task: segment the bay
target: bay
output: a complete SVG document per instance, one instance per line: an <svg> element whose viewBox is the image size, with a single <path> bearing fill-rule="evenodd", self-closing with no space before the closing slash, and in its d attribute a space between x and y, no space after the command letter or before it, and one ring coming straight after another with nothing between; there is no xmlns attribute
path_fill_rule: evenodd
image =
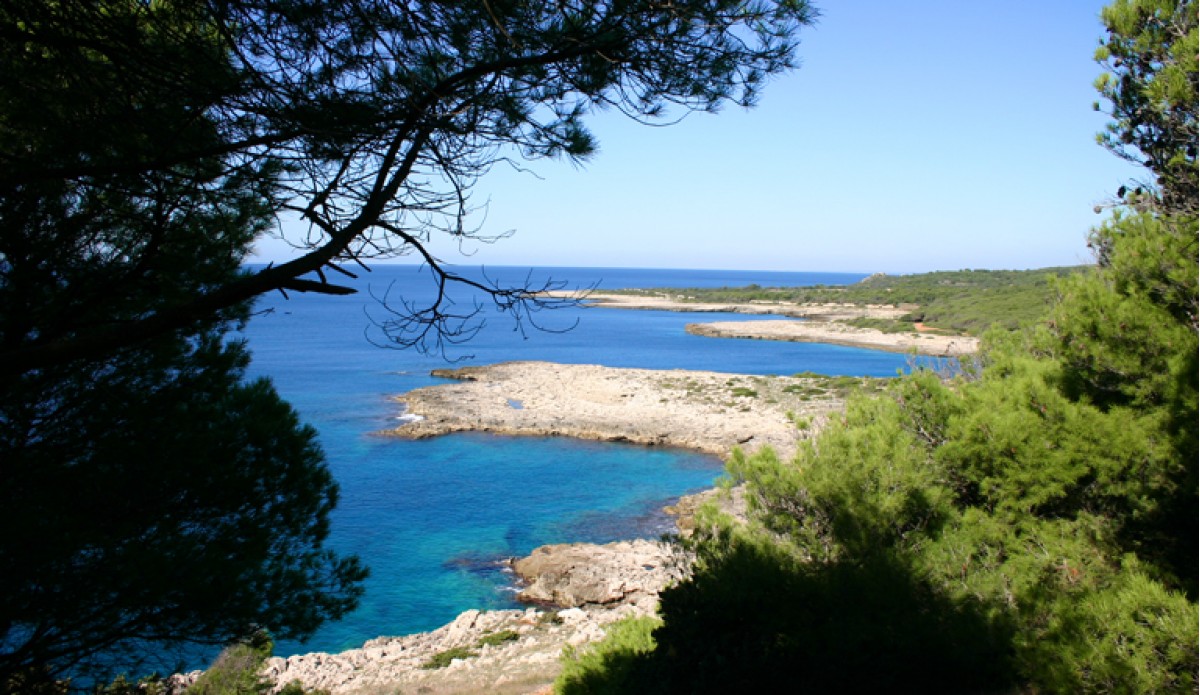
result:
<svg viewBox="0 0 1200 695"><path fill-rule="evenodd" d="M315 426L342 494L333 516L330 544L340 552L357 554L372 568L361 607L339 622L328 624L306 643L280 642L276 654L345 650L377 636L406 634L437 628L468 608L513 608L511 582L498 560L525 554L541 544L658 536L670 527L660 508L675 497L709 487L722 468L717 458L679 450L546 438L512 438L466 434L415 442L379 436L376 432L395 426L403 410L391 398L412 389L441 382L428 372L447 365L447 356L461 365L527 360L659 369L695 369L757 374L787 374L808 371L831 375L893 376L909 366L905 355L828 345L705 338L686 334L683 326L691 322L756 319L748 316L574 307L535 314L532 319L546 330L523 326L483 305L483 327L466 344L450 346L446 356L380 347L387 339L377 324L390 316L381 298L393 303L429 301L436 293L429 270L409 265L380 265L348 282L360 292L350 296L274 294L259 299L255 316L241 333L253 353L251 376L267 376L307 422ZM454 270L477 280L510 283L562 280L568 287L625 288L849 284L867 274L643 269L461 267ZM485 299L460 287L450 296L456 310L470 310Z"/></svg>

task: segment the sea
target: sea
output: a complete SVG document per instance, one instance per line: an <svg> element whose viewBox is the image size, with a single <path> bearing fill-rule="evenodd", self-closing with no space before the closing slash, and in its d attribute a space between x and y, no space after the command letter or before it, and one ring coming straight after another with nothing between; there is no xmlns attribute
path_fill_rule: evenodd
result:
<svg viewBox="0 0 1200 695"><path fill-rule="evenodd" d="M340 492L328 544L340 553L358 555L371 570L359 608L341 620L323 626L308 642L278 642L276 655L352 649L375 637L402 635L438 628L466 609L515 608L513 578L502 561L544 544L661 536L672 528L661 508L682 495L710 487L723 470L717 458L684 450L555 438L520 438L461 433L416 442L378 434L403 423L406 412L393 397L417 388L446 382L429 374L437 368L527 360L642 368L707 370L766 375L809 371L827 375L894 376L912 366L906 355L831 345L697 337L684 332L686 323L774 317L615 309L583 305L533 312L520 323L493 308L484 294L467 286L452 287L447 311L464 316L475 312L471 339L426 352L389 346L383 326L399 312L426 306L439 292L429 268L415 265L373 265L369 272L354 267L356 279L333 274L329 280L359 290L348 296L295 293L266 295L257 301L254 316L234 338L244 338L253 354L250 377L268 377L308 424L315 426ZM605 290L627 288L841 285L856 282L867 274L658 269L458 267L451 270L475 282Z"/></svg>

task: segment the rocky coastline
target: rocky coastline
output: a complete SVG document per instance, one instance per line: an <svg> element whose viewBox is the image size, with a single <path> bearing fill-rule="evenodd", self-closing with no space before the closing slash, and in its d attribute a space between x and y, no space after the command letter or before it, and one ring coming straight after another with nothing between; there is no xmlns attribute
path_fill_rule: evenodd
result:
<svg viewBox="0 0 1200 695"><path fill-rule="evenodd" d="M274 686L274 693L294 682L309 690L339 695L375 695L405 692L440 694L496 693L503 694L547 693L560 668L560 657L565 647L577 647L602 639L609 624L628 617L655 615L660 590L686 576L691 560L677 545L660 541L634 540L597 545L583 543L542 546L525 558L513 558L509 563L522 581L521 601L532 605L526 609L464 611L452 622L428 633L370 639L362 647L332 654L319 652L268 659L260 675ZM199 677L200 671L173 676L172 686L185 688Z"/></svg>
<svg viewBox="0 0 1200 695"><path fill-rule="evenodd" d="M424 438L467 430L519 436L559 436L687 448L724 457L737 445L750 452L767 445L786 457L810 431L797 428L795 420L802 417L817 424L843 404L840 395L827 389L824 378L761 376L696 371L631 369L538 362L511 362L488 366L435 370L432 374L458 382L418 389L397 398L406 408L406 424L382 434L407 438Z"/></svg>
<svg viewBox="0 0 1200 695"><path fill-rule="evenodd" d="M787 302L764 301L738 302L696 302L682 296L617 294L597 292L581 294L562 292L548 292L548 296L565 299L576 299L590 305L618 309L670 311L688 313L732 313L752 315L774 315L818 321L844 321L858 318L897 319L916 309L915 305L864 305L829 303L819 304L802 304Z"/></svg>
<svg viewBox="0 0 1200 695"><path fill-rule="evenodd" d="M878 330L854 327L844 323L788 320L763 320L747 322L717 322L686 325L687 333L709 337L773 340L822 343L939 357L959 357L977 352L980 339L968 336L949 336L915 331L908 333L886 333Z"/></svg>
<svg viewBox="0 0 1200 695"><path fill-rule="evenodd" d="M380 435L420 439L468 430L515 436L559 436L687 448L726 458L736 446L750 452L768 446L785 458L844 406L844 392L822 377L764 376L676 370L627 369L542 362L510 362L432 372L453 382L414 390L395 399L405 406L403 424ZM456 693L547 693L559 670L561 650L602 639L606 625L629 616L654 615L660 590L688 575L691 559L675 544L643 539L602 544L547 545L509 563L520 580L519 600L533 605L523 610L466 611L449 624L431 632L369 640L361 648L334 654L316 653L269 659L262 675L281 688L292 682L338 695L364 695L386 692ZM955 356L974 351L978 341L963 337L893 334L851 327L839 322L858 317L897 318L910 310L904 307L857 307L849 305L699 304L658 297L591 295L588 300L616 308L779 315L803 319L690 324L688 330L698 335L832 343L919 354ZM737 514L745 507L738 493L712 490L685 498L670 509L683 536L695 528L694 512L704 500L717 499L722 507Z"/></svg>
<svg viewBox="0 0 1200 695"><path fill-rule="evenodd" d="M413 391L396 398L406 406L405 424L380 434L417 439L468 430L519 436L565 436L688 448L724 457L736 446L752 451L768 445L785 456L843 405L842 395L821 378L761 376L675 370L645 370L535 362L517 362L435 371L435 375L454 381ZM676 544L646 540L629 540L600 545L580 543L543 546L509 564L520 581L518 599L532 606L524 610L466 611L450 624L428 633L372 639L359 648L335 654L316 653L269 659L263 674L279 689L292 682L338 695L403 691L431 693L545 693L558 672L561 649L600 640L607 625L624 617L654 614L661 589L687 575L691 560ZM741 505L739 495L712 490L684 498L668 510L685 536L694 526L694 511L705 500L723 497L722 506L736 513ZM431 668L441 654L446 663Z"/></svg>
<svg viewBox="0 0 1200 695"><path fill-rule="evenodd" d="M367 641L363 647L335 654L316 653L269 659L261 675L281 686L297 681L308 689L317 689L336 694L363 695L404 692L447 694L484 693L515 694L547 692L559 670L559 658L564 647L581 645L602 639L606 625L626 617L649 614L641 605L626 603L611 607L591 606L560 609L532 607L522 610L466 611L450 623L434 631L401 637L383 637Z"/></svg>
<svg viewBox="0 0 1200 695"><path fill-rule="evenodd" d="M639 310L659 310L689 313L725 313L784 316L789 318L772 320L730 321L688 324L685 329L692 334L708 337L753 339L824 343L878 350L942 357L958 357L976 352L979 346L979 338L957 335L945 335L923 329L916 323L910 332L889 332L849 325L847 321L864 318L894 320L911 313L917 307L909 305L802 304L783 302L714 303L689 301L686 297L652 296L594 293L581 298L589 304L609 308Z"/></svg>

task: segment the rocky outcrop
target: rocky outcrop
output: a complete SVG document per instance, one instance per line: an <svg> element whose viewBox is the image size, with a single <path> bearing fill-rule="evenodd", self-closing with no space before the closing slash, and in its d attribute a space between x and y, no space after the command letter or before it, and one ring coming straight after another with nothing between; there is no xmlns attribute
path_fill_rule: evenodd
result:
<svg viewBox="0 0 1200 695"><path fill-rule="evenodd" d="M488 366L435 371L435 375L461 382L417 389L396 399L408 406L403 425L385 434L418 439L461 431L479 431L516 435L557 436L683 447L725 457L736 445L751 451L768 445L785 457L813 430L798 430L792 418L803 415L817 425L828 413L842 407L841 399L819 387L819 380L795 377L774 377L693 371L628 369L540 362L511 362Z"/></svg>
<svg viewBox="0 0 1200 695"><path fill-rule="evenodd" d="M292 682L338 695L371 694L382 692L460 693L543 693L559 672L561 651L567 646L577 647L602 639L609 624L626 617L655 614L660 590L687 576L692 558L676 544L659 541L633 540L599 545L580 543L543 546L510 563L523 584L518 599L539 605L522 610L466 611L450 623L434 631L401 637L382 637L368 641L360 648L335 654L315 653L269 659L262 675L276 685L276 691ZM681 500L680 506L690 510L717 495L726 498L718 504L741 504L737 497L710 491Z"/></svg>
<svg viewBox="0 0 1200 695"><path fill-rule="evenodd" d="M675 523L679 536L686 538L692 535L698 526L697 514L702 505L711 503L719 512L739 522L744 522L747 517L747 503L744 484L728 490L721 488L712 488L690 495L683 496L673 505L664 507L664 511L675 518Z"/></svg>
<svg viewBox="0 0 1200 695"><path fill-rule="evenodd" d="M549 545L536 548L532 554L512 563L514 571L526 584L518 594L518 600L567 608L596 605L609 606L623 603L635 605L649 612L656 605L659 592L668 584L684 579L691 560L677 546L659 541L634 540L598 545L581 543Z"/></svg>
<svg viewBox="0 0 1200 695"><path fill-rule="evenodd" d="M874 329L860 328L837 322L817 322L786 320L761 320L689 324L685 327L688 333L707 337L740 338L833 344L895 352L914 352L921 355L944 357L956 357L977 352L979 344L978 338L964 336L949 336L918 332L904 333L885 333Z"/></svg>

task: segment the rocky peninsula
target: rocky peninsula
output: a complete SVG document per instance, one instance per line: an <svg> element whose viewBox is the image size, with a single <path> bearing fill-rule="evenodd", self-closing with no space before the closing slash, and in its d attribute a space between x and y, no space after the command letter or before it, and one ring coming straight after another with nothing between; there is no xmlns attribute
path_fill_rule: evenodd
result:
<svg viewBox="0 0 1200 695"><path fill-rule="evenodd" d="M943 357L957 357L976 352L979 346L979 338L959 335L947 335L926 330L919 324L913 324L913 331L889 332L850 325L845 322L857 319L873 319L896 320L912 312L915 307L910 305L800 304L777 301L757 301L745 303L719 303L690 301L685 297L593 293L580 298L591 305L612 308L638 310L659 310L690 313L727 313L782 316L790 318L775 320L732 321L689 324L686 329L689 333L708 337L756 339L824 343L887 351Z"/></svg>
<svg viewBox="0 0 1200 695"><path fill-rule="evenodd" d="M724 457L737 445L751 451L767 445L786 457L813 428L801 429L794 423L801 417L816 425L830 412L841 408L842 398L826 378L742 375L699 371L627 369L542 362L512 362L488 366L435 370L432 374L459 382L414 390L396 399L406 405L406 424L385 433L395 437L422 438L462 431L479 431L509 435L558 436L688 448Z"/></svg>
<svg viewBox="0 0 1200 695"><path fill-rule="evenodd" d="M958 357L976 352L979 344L978 338L967 336L950 336L919 332L903 333L887 333L872 329L854 327L840 322L781 320L761 320L744 322L720 322L689 324L685 328L690 334L720 338L739 338L823 343L940 357Z"/></svg>

